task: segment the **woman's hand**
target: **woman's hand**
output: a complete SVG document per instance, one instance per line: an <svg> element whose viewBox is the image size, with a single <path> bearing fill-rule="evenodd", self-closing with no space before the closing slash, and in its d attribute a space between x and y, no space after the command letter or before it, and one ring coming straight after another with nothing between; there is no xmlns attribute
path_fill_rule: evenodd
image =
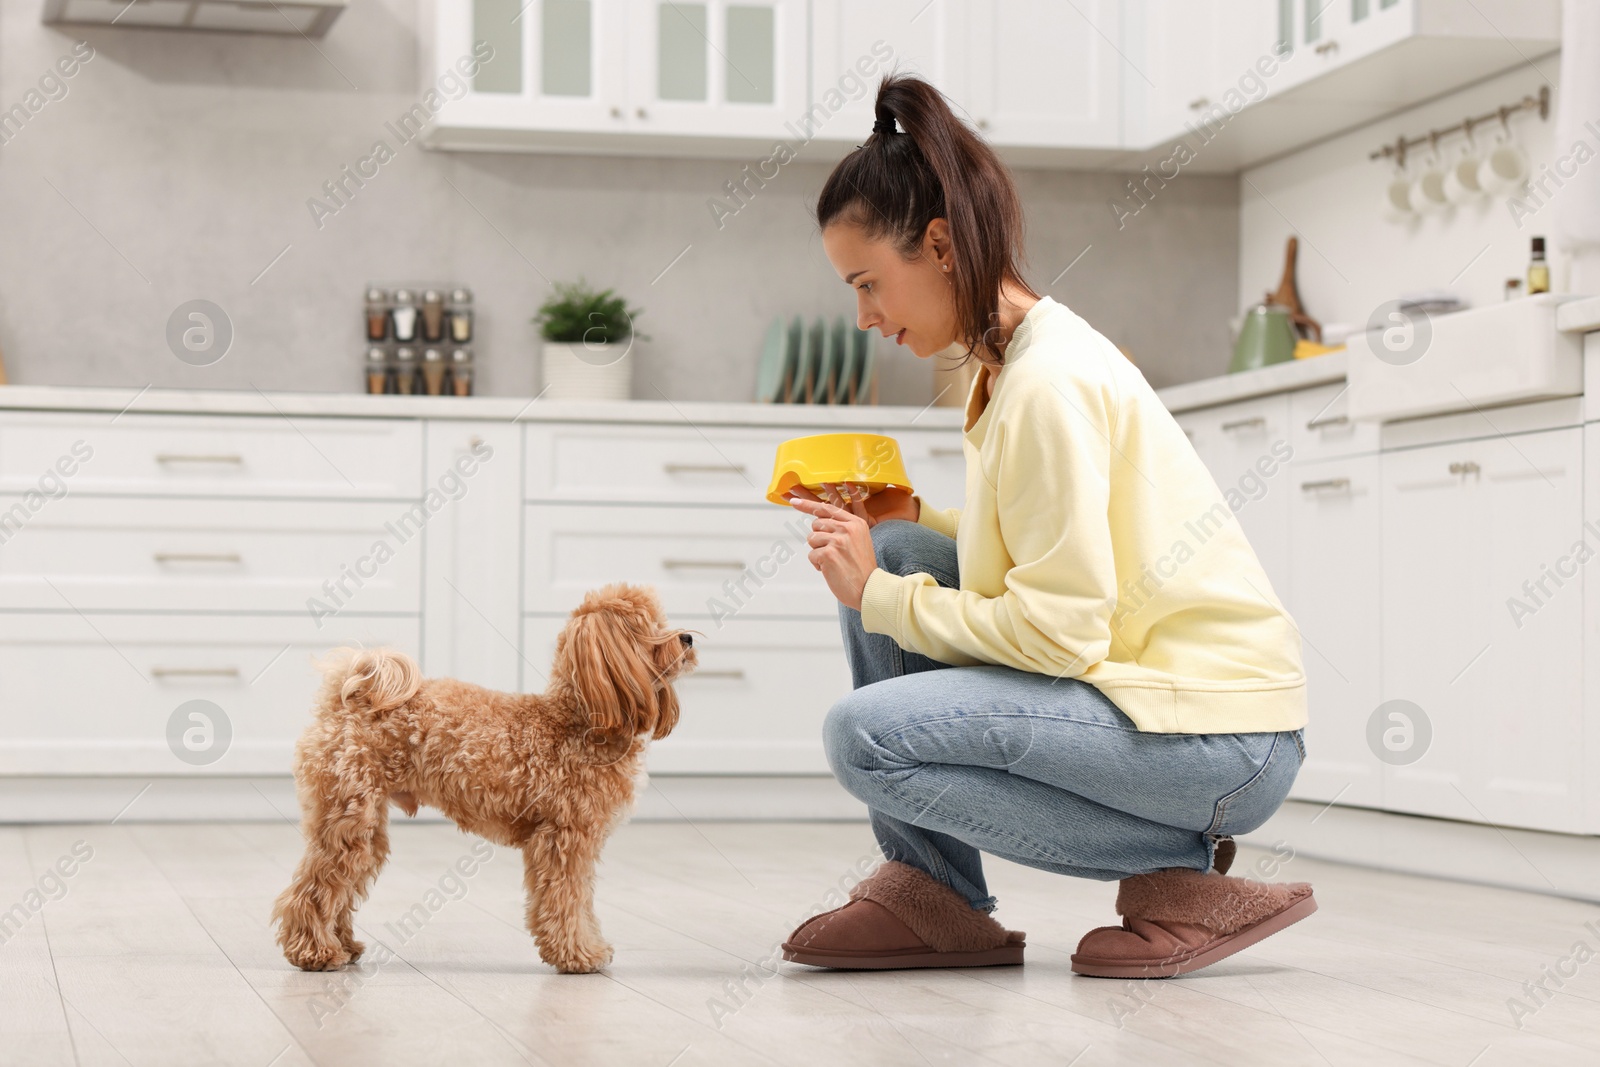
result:
<svg viewBox="0 0 1600 1067"><path fill-rule="evenodd" d="M920 504L909 489L887 487L869 496L865 487L855 483L843 482L839 483L823 483L823 495L819 497L803 486L797 486L788 492L789 499L820 500L851 511L864 519L869 527L887 519L903 519L916 522L920 515Z"/></svg>
<svg viewBox="0 0 1600 1067"><path fill-rule="evenodd" d="M862 514L818 500L815 495L802 487L798 487L787 494L795 508L813 517L812 529L807 539L810 549L808 559L823 575L832 593L840 603L859 611L866 581L877 567L876 555L871 538L868 519ZM861 508L865 501L854 501L855 508Z"/></svg>

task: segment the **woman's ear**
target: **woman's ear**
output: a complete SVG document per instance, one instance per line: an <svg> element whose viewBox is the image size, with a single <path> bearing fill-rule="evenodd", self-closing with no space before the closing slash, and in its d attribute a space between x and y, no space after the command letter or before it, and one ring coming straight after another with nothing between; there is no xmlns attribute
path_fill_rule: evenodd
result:
<svg viewBox="0 0 1600 1067"><path fill-rule="evenodd" d="M651 661L624 622L612 611L602 608L580 612L569 623L566 651L571 682L599 744L657 729L660 713L659 682Z"/></svg>

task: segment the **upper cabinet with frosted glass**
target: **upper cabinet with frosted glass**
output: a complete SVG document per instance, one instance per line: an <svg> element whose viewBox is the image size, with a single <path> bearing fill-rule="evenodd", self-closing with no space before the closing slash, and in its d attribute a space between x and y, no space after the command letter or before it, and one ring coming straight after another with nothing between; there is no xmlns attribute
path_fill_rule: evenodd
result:
<svg viewBox="0 0 1600 1067"><path fill-rule="evenodd" d="M1214 171L1237 170L1518 66L1558 49L1561 0L966 0L435 0L423 78L433 119L424 140L434 147L763 158L779 140L819 161L852 149L870 134L875 84L891 68L919 73L939 87L961 114L1014 164L1137 168L1188 142L1195 155L1179 165ZM476 50L493 53L464 87L445 74Z"/></svg>
<svg viewBox="0 0 1600 1067"><path fill-rule="evenodd" d="M806 83L806 0L437 0L432 53L436 76L485 43L494 51L471 80L470 92L444 103L426 137L431 146L453 148L509 148L639 152L692 150L698 138L769 139L784 133L784 122L802 112Z"/></svg>
<svg viewBox="0 0 1600 1067"><path fill-rule="evenodd" d="M1560 0L1123 0L1130 72L1125 78L1131 143L1167 154L1180 139L1191 147L1195 169L1230 171L1270 158L1520 66L1560 48Z"/></svg>

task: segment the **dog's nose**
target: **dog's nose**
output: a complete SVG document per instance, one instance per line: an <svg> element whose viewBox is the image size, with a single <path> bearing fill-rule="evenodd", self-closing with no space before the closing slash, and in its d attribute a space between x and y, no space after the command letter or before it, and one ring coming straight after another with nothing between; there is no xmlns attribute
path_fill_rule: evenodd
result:
<svg viewBox="0 0 1600 1067"><path fill-rule="evenodd" d="M679 641L686 646L692 646L693 642L692 636L687 631L679 634Z"/></svg>

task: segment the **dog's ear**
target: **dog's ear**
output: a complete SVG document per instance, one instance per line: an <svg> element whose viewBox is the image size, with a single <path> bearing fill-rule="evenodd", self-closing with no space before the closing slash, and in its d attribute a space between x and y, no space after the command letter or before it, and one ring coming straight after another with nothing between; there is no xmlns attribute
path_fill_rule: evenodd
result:
<svg viewBox="0 0 1600 1067"><path fill-rule="evenodd" d="M657 737L662 717L662 687L651 644L634 633L622 613L602 605L575 613L568 626L565 652L571 682L600 744L648 731Z"/></svg>

